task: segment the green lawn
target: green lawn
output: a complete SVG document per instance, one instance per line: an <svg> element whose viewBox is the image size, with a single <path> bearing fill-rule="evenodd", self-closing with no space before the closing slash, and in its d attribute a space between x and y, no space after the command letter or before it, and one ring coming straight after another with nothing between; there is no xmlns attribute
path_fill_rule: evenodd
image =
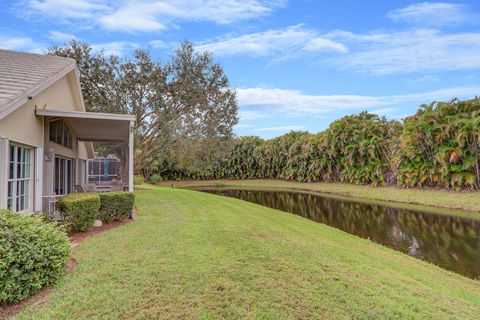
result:
<svg viewBox="0 0 480 320"><path fill-rule="evenodd" d="M306 319L316 318L341 319L478 319L480 312L480 282L457 275L368 241L294 215L262 207L235 199L181 189L155 188L136 192L140 216L137 221L88 239L77 248L74 256L79 265L55 287L45 303L39 306L30 306L19 315L18 319L224 319Z"/></svg>
<svg viewBox="0 0 480 320"><path fill-rule="evenodd" d="M480 191L472 192L451 192L442 190L424 189L406 189L395 187L374 187L370 186L336 183L307 183L278 180L217 180L215 181L187 181L163 182L159 185L168 186L183 187L206 186L221 186L258 188L271 189L275 188L286 189L302 190L334 194L344 196L403 203L449 208L476 211L480 211Z"/></svg>

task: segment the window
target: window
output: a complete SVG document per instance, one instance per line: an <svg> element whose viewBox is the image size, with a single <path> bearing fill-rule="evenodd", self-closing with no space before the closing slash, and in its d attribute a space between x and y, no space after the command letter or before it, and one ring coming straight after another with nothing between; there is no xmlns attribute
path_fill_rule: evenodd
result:
<svg viewBox="0 0 480 320"><path fill-rule="evenodd" d="M68 127L65 122L64 120L56 120L50 122L49 131L49 137L50 141L51 141L64 146L71 149L73 148L73 139Z"/></svg>
<svg viewBox="0 0 480 320"><path fill-rule="evenodd" d="M9 167L8 186L7 207L14 211L22 211L30 208L30 204L32 184L32 149L15 145L10 145L9 150Z"/></svg>
<svg viewBox="0 0 480 320"><path fill-rule="evenodd" d="M63 158L59 157L55 157L55 195L64 195L73 192L73 163L72 159Z"/></svg>

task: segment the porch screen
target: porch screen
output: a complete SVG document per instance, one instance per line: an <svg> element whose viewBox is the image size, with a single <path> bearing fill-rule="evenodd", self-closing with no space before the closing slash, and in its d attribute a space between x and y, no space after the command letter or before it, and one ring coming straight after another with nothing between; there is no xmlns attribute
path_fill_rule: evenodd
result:
<svg viewBox="0 0 480 320"><path fill-rule="evenodd" d="M88 182L95 182L110 181L114 179L119 177L120 173L120 169L121 165L120 160L114 159L95 159L91 160L88 160Z"/></svg>

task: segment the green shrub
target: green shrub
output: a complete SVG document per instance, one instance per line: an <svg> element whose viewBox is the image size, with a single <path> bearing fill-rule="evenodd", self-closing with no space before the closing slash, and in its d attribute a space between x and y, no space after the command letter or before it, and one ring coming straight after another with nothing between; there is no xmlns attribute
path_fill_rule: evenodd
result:
<svg viewBox="0 0 480 320"><path fill-rule="evenodd" d="M73 194L65 196L59 199L58 204L59 209L62 211L67 226L73 231L87 231L92 228L93 225L100 207L100 199L98 194L90 193L85 194Z"/></svg>
<svg viewBox="0 0 480 320"><path fill-rule="evenodd" d="M435 102L428 105L422 105L415 115L404 119L404 128L400 138L400 149L395 160L398 164L397 177L399 185L407 187L438 187L459 190L463 189L472 190L480 188L480 97L466 101L460 101L456 99L449 102Z"/></svg>
<svg viewBox="0 0 480 320"><path fill-rule="evenodd" d="M98 219L99 219L105 222L118 221L126 219L130 217L134 204L134 194L130 192L110 192L108 193L103 193L99 194L100 200L100 207L98 215Z"/></svg>
<svg viewBox="0 0 480 320"><path fill-rule="evenodd" d="M0 210L0 303L15 303L30 296L44 286L54 283L60 278L68 262L71 251L70 241L64 232L54 224L42 222L39 217L28 217L6 210Z"/></svg>
<svg viewBox="0 0 480 320"><path fill-rule="evenodd" d="M135 175L134 178L134 185L140 185L144 183L144 177L140 175Z"/></svg>
<svg viewBox="0 0 480 320"><path fill-rule="evenodd" d="M160 175L156 174L152 175L148 178L148 180L149 182L153 184L157 184L158 182L162 181L162 177Z"/></svg>

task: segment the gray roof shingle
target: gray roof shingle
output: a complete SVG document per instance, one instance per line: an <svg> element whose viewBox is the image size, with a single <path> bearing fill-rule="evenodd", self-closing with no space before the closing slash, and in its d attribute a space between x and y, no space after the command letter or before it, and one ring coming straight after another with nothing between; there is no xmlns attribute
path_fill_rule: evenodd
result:
<svg viewBox="0 0 480 320"><path fill-rule="evenodd" d="M67 69L71 70L76 64L75 60L67 58L6 50L0 49L0 111L14 100L34 90L53 77L63 72Z"/></svg>

